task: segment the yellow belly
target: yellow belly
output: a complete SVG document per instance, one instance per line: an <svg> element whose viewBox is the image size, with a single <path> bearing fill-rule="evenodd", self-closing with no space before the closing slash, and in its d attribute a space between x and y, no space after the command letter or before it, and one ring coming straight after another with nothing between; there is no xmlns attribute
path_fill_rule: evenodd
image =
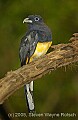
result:
<svg viewBox="0 0 78 120"><path fill-rule="evenodd" d="M36 48L36 49L33 55L31 56L30 61L30 62L39 57L46 54L46 53L50 47L52 43L52 41L50 42L44 42L42 43L38 42Z"/></svg>

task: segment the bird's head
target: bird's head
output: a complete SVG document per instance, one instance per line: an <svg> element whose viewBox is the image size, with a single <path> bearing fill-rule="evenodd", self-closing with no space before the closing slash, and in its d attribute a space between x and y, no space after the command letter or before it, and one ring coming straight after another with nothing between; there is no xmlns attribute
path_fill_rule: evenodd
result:
<svg viewBox="0 0 78 120"><path fill-rule="evenodd" d="M41 16L39 15L30 15L22 21L24 22L22 23L34 24L36 24L43 23L43 20Z"/></svg>

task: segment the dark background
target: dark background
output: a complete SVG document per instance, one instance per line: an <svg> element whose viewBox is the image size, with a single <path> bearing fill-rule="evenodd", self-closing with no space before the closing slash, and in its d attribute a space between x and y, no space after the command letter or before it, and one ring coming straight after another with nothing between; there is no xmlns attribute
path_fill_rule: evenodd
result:
<svg viewBox="0 0 78 120"><path fill-rule="evenodd" d="M14 1L8 0L0 0L0 79L4 76L7 71L14 70L20 67L19 54L19 47L20 41L22 37L25 33L27 29L27 25L23 24L22 23L23 19L29 15L32 14L38 14L42 16L45 22L50 28L52 30L53 38L53 44L66 43L68 43L69 38L71 37L73 33L78 32L78 0L12 0ZM34 91L35 103L37 113L46 113L44 112L53 113L62 113L60 112L69 113L78 113L78 66L77 64L73 64L66 67L66 71L65 72L65 68L61 68L54 71L53 70L51 74L46 75L40 79L35 81ZM25 103L24 92L23 88L21 88L12 95L9 99L5 101L4 106L6 110L7 113L27 113L27 107ZM60 118L60 120L70 120L72 119L77 120L78 118L66 117ZM22 117L14 117L13 120L25 120L26 118ZM41 117L41 119L49 120L52 117ZM35 118L39 120L39 117ZM54 120L58 119L54 117ZM27 118L27 119L31 119L29 118Z"/></svg>

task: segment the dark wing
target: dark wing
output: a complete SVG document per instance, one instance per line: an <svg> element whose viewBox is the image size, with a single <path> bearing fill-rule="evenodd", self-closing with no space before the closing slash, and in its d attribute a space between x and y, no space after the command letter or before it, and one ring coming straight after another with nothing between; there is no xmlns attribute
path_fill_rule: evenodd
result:
<svg viewBox="0 0 78 120"><path fill-rule="evenodd" d="M36 48L36 46L38 42L38 36L37 31L33 31L31 32L26 33L26 34L22 39L20 45L19 51L19 55L21 63L21 66L25 65L27 60L27 63L29 63L30 58L33 54Z"/></svg>

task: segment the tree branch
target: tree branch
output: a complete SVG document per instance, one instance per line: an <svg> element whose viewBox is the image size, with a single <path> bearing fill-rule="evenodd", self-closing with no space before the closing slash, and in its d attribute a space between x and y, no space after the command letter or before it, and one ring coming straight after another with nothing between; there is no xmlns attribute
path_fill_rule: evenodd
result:
<svg viewBox="0 0 78 120"><path fill-rule="evenodd" d="M56 69L57 68L68 65L72 63L78 62L78 33L74 33L76 34L72 34L75 36L70 39L71 43L65 44L60 44L52 46L53 51L46 55L45 55L42 57L34 61L29 64L22 67L14 71L12 71L8 72L4 78L0 79L0 104L1 104L10 96L18 89L20 88L25 84L33 80L37 80L35 79L40 78L47 73Z"/></svg>

